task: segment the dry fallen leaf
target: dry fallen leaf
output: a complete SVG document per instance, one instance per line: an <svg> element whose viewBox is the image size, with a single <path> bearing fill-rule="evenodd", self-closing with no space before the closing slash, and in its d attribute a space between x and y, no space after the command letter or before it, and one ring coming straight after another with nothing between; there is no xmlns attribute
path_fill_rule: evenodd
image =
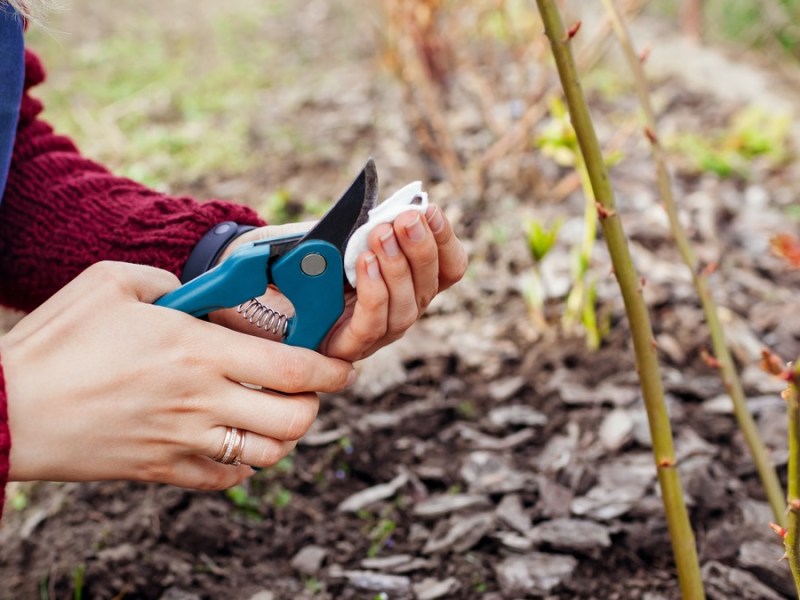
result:
<svg viewBox="0 0 800 600"><path fill-rule="evenodd" d="M796 268L800 268L800 240L789 234L780 234L773 237L771 241L771 246L773 253L787 260L789 264Z"/></svg>

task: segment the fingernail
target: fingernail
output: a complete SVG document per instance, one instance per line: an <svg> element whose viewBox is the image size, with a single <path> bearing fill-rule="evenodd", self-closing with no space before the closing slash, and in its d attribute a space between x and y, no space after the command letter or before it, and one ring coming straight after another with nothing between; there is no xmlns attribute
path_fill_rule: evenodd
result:
<svg viewBox="0 0 800 600"><path fill-rule="evenodd" d="M438 206L434 206L432 210L426 217L432 232L436 234L440 233L443 229L445 225L443 216Z"/></svg>
<svg viewBox="0 0 800 600"><path fill-rule="evenodd" d="M389 257L394 257L398 255L400 251L393 229L389 229L385 234L380 237L381 244L384 250Z"/></svg>
<svg viewBox="0 0 800 600"><path fill-rule="evenodd" d="M349 373L347 378L346 387L348 388L352 386L356 381L357 377L357 373L355 369L352 369Z"/></svg>
<svg viewBox="0 0 800 600"><path fill-rule="evenodd" d="M413 221L405 227L410 240L415 242L419 242L423 240L425 236L425 230L421 222L421 219L419 213L417 213Z"/></svg>
<svg viewBox="0 0 800 600"><path fill-rule="evenodd" d="M370 253L366 259L366 270L368 275L371 279L375 280L380 278L380 269L378 264L376 254Z"/></svg>

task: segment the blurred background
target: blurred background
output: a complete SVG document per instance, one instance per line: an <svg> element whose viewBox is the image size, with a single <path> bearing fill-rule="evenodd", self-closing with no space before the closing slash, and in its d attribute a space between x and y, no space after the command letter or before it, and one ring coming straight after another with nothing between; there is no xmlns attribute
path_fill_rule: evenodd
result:
<svg viewBox="0 0 800 600"><path fill-rule="evenodd" d="M318 425L292 457L256 476L249 486L214 495L128 483L14 485L0 532L0 597L83 598L454 598L675 598L677 593L621 302L580 176L576 146L535 4L528 0L385 0L381 2L125 0L108 3L71 0L27 33L28 47L42 57L49 79L34 93L46 103L44 118L111 170L169 193L246 202L275 223L320 216L371 155L377 162L383 198L417 178L456 225L472 259L465 281L436 300L425 319L401 342L363 363L357 388L324 400ZM788 360L800 354L800 277L796 268L800 214L796 150L800 45L800 0L618 0L646 66L683 216L703 263L718 266L714 287L757 419L780 470L786 463L786 434L780 387L756 368L762 345L769 345ZM709 345L688 273L677 258L655 188L655 177L630 78L599 2L562 1L566 23L583 23L574 44L592 110L656 328L684 478L706 577L719 597L792 597L791 580L777 561L782 551L766 526L770 516L717 376L700 358ZM6 329L21 316L4 313Z"/></svg>
<svg viewBox="0 0 800 600"><path fill-rule="evenodd" d="M362 155L386 150L387 177L394 177L399 165L390 148L414 143L431 163L423 174L430 180L450 179L459 184L472 178L471 169L480 154L482 167L521 151L500 153L495 144L527 126L528 142L538 137L534 127L547 119L532 119L527 111L553 91L548 51L533 4L524 0L477 0L455 3L439 0L390 0L344 6L337 3L313 2L301 10L283 2L246 0L232 5L203 5L178 0L164 3L116 3L112 10L77 1L61 4L44 25L29 33L29 46L42 55L51 75L39 93L46 101L49 118L91 155L126 175L156 186L234 197L258 206L296 193L292 181L299 173L282 173L281 160L330 160L337 175L361 163ZM690 79L703 78L711 67L717 67L707 84L723 95L751 95L755 105L762 93L768 105L778 80L764 79L765 88L724 90L742 83L729 70L743 57L785 76L788 88L796 77L799 1L769 0L755 4L744 0L624 0L619 4L631 15L645 18L639 46L653 51L653 77L676 73ZM607 58L614 53L602 11L592 3L562 2L567 14L583 20L587 33L575 41L583 52L589 92L612 98L624 94L630 77ZM323 191L331 182L305 177L304 202L312 205L333 195ZM405 139L374 140L363 134L384 125L401 129ZM351 163L341 166L344 141L348 147ZM731 62L711 63L718 52ZM245 182L260 176L257 191ZM367 102L380 92L390 100ZM464 132L460 118L476 129Z"/></svg>

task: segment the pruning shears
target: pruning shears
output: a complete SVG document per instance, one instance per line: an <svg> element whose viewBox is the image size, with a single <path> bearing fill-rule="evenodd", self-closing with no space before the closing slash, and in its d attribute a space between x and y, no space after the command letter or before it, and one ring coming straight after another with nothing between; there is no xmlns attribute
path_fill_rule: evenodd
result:
<svg viewBox="0 0 800 600"><path fill-rule="evenodd" d="M218 309L238 307L243 316L260 326L271 325L273 320L281 325L280 331L287 344L315 349L344 311L344 293L345 279L343 259L347 243L353 231L366 221L377 197L377 176L374 161L370 159L348 189L309 232L252 242L241 246L224 261L157 300L156 305L172 308L200 317ZM256 298L264 293L271 283L294 305L294 316L287 317L261 304Z"/></svg>

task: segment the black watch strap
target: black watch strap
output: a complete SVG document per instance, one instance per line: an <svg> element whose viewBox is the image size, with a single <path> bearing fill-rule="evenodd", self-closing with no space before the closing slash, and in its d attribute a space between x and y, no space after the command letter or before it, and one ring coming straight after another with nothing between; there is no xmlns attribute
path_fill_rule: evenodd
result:
<svg viewBox="0 0 800 600"><path fill-rule="evenodd" d="M186 283L210 269L215 263L226 247L235 239L242 234L256 228L250 225L240 225L232 221L226 221L216 225L203 236L191 252L185 265L180 279L182 283Z"/></svg>

